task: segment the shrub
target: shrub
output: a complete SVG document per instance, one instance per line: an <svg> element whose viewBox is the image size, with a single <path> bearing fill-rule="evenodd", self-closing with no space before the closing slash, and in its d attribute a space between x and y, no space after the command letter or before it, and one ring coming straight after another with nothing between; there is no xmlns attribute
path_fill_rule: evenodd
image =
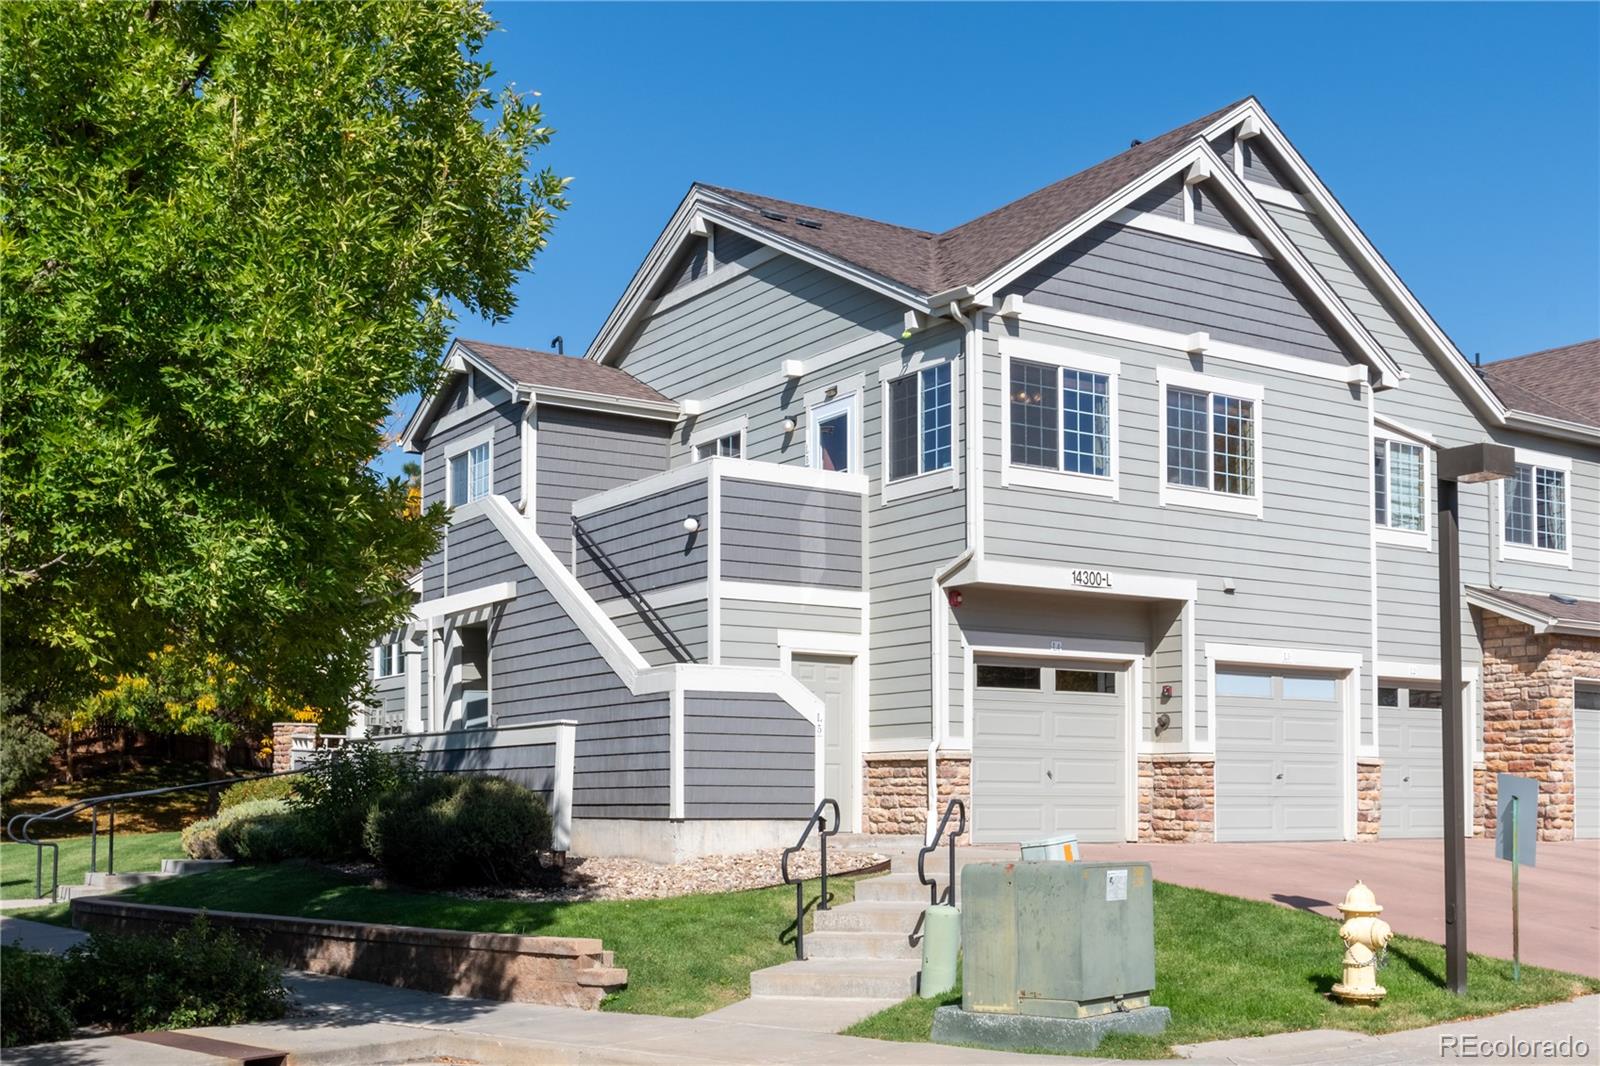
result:
<svg viewBox="0 0 1600 1066"><path fill-rule="evenodd" d="M524 883L537 880L542 872L539 855L551 845L551 818L540 795L505 779L485 776L433 775L375 802L369 815L364 834L367 850L394 879L419 887Z"/></svg>
<svg viewBox="0 0 1600 1066"><path fill-rule="evenodd" d="M0 1002L0 1048L64 1039L71 1035L73 1021L68 1005L67 989L62 960L54 956L9 947L0 949L0 972L3 976L4 995Z"/></svg>
<svg viewBox="0 0 1600 1066"><path fill-rule="evenodd" d="M218 806L219 813L241 803L258 800L288 800L293 797L295 788L295 779L291 777L267 777L241 781L226 788L220 795Z"/></svg>
<svg viewBox="0 0 1600 1066"><path fill-rule="evenodd" d="M282 799L262 799L243 802L227 808L214 818L197 821L183 830L182 841L186 854L195 859L233 859L250 862L274 862L293 857L311 854L315 850L300 812Z"/></svg>
<svg viewBox="0 0 1600 1066"><path fill-rule="evenodd" d="M281 969L230 929L212 929L203 914L173 936L129 936L93 933L88 942L68 950L62 968L79 1024L102 1024L118 1030L149 1030L237 1024L281 1017L287 1008Z"/></svg>
<svg viewBox="0 0 1600 1066"><path fill-rule="evenodd" d="M0 798L9 798L36 783L48 771L50 759L56 749L55 739L32 717L14 709L15 700L7 694L0 693Z"/></svg>
<svg viewBox="0 0 1600 1066"><path fill-rule="evenodd" d="M336 748L318 750L299 778L293 806L303 817L307 836L322 857L333 859L361 858L364 826L369 811L379 798L413 786L422 776L420 750L382 749L367 741L355 741Z"/></svg>

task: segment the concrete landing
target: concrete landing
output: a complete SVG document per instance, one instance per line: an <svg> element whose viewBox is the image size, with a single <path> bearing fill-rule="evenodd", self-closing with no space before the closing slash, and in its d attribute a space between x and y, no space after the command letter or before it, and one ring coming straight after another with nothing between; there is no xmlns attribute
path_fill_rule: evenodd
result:
<svg viewBox="0 0 1600 1066"><path fill-rule="evenodd" d="M69 948L87 940L88 935L78 930L20 918L0 915L0 945L21 947L26 950L60 955Z"/></svg>
<svg viewBox="0 0 1600 1066"><path fill-rule="evenodd" d="M836 1033L863 1019L899 1003L905 997L885 998L838 998L763 996L741 1001L701 1016L707 1020L748 1024L821 1033Z"/></svg>

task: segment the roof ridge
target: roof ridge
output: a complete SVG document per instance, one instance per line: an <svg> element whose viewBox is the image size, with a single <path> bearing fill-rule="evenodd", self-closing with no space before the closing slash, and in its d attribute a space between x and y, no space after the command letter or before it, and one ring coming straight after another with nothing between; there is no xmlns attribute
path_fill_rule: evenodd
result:
<svg viewBox="0 0 1600 1066"><path fill-rule="evenodd" d="M1600 344L1600 337L1595 337L1523 354L1503 357L1482 365L1483 370L1502 367L1532 358L1567 352L1589 345Z"/></svg>
<svg viewBox="0 0 1600 1066"><path fill-rule="evenodd" d="M753 192L712 185L702 182L695 182L702 188L731 198L748 197L779 203L806 210L819 212L855 221L865 222L899 230L907 234L927 239L939 238L940 233L921 229L853 213L846 212ZM759 208L747 204L746 206L759 211Z"/></svg>

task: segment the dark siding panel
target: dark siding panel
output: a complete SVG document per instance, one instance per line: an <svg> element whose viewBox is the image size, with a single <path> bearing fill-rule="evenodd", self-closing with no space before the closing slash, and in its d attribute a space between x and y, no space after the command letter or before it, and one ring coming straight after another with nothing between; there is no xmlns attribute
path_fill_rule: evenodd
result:
<svg viewBox="0 0 1600 1066"><path fill-rule="evenodd" d="M775 582L861 589L861 499L856 495L724 478L722 482L722 577L732 580Z"/></svg>
<svg viewBox="0 0 1600 1066"><path fill-rule="evenodd" d="M754 239L721 227L714 227L714 258L718 268L735 261L764 246Z"/></svg>
<svg viewBox="0 0 1600 1066"><path fill-rule="evenodd" d="M538 533L563 561L571 558L571 507L575 500L661 472L667 468L670 424L560 407L541 406L537 414L536 507Z"/></svg>
<svg viewBox="0 0 1600 1066"><path fill-rule="evenodd" d="M421 747L424 768L430 772L467 773L485 773L506 778L542 794L548 801L553 785L554 743L531 743L516 730L481 729L415 736L384 738L379 745L390 749Z"/></svg>
<svg viewBox="0 0 1600 1066"><path fill-rule="evenodd" d="M705 275L707 271L707 257L708 247L706 239L702 237L693 237L658 285L652 295L652 299L657 299Z"/></svg>
<svg viewBox="0 0 1600 1066"><path fill-rule="evenodd" d="M622 575L639 593L707 579L707 530L687 535L680 524L690 515L707 521L706 483L697 481L584 517L580 528L603 558L597 558L581 541L578 548L576 574L584 588L601 600L623 594L606 571Z"/></svg>
<svg viewBox="0 0 1600 1066"><path fill-rule="evenodd" d="M689 818L805 818L814 808L815 728L778 696L750 694L726 695L687 693L684 706L685 816Z"/></svg>

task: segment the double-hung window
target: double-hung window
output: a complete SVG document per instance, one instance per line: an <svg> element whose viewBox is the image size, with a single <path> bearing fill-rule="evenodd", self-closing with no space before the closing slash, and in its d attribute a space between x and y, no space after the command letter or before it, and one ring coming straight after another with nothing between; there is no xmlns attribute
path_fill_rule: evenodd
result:
<svg viewBox="0 0 1600 1066"><path fill-rule="evenodd" d="M893 482L951 468L953 457L953 400L951 363L947 361L922 368L888 382L887 389L888 428L888 481Z"/></svg>
<svg viewBox="0 0 1600 1066"><path fill-rule="evenodd" d="M1569 480L1571 475L1570 460L1557 456L1548 456L1517 449L1513 476L1501 482L1502 538L1501 557L1565 565L1571 565Z"/></svg>
<svg viewBox="0 0 1600 1066"><path fill-rule="evenodd" d="M448 460L449 502L451 507L460 507L489 495L491 488L491 442L488 434L461 442L458 450L450 452Z"/></svg>
<svg viewBox="0 0 1600 1066"><path fill-rule="evenodd" d="M1161 501L1165 503L1260 515L1262 510L1262 478L1260 444L1262 389L1248 383L1207 377L1189 372L1158 371L1162 409L1162 460Z"/></svg>
<svg viewBox="0 0 1600 1066"><path fill-rule="evenodd" d="M1117 496L1117 382L1119 363L1115 360L1035 343L1002 342L1002 357L1006 396L1003 483L1060 489L1113 497Z"/></svg>
<svg viewBox="0 0 1600 1066"><path fill-rule="evenodd" d="M1378 436L1373 441L1373 493L1374 523L1385 539L1406 542L1417 541L1425 545L1427 538L1427 448L1419 443Z"/></svg>
<svg viewBox="0 0 1600 1066"><path fill-rule="evenodd" d="M398 642L387 641L374 647L374 677L381 679L395 676L404 670L404 662L401 646Z"/></svg>
<svg viewBox="0 0 1600 1066"><path fill-rule="evenodd" d="M699 429L691 435L690 442L693 459L699 461L720 457L743 459L745 454L745 440L748 427L748 416L740 416Z"/></svg>

